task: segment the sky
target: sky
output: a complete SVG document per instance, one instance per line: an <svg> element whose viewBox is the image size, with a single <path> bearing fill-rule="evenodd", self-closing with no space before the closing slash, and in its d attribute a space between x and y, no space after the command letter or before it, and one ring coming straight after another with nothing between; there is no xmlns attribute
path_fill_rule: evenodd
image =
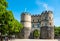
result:
<svg viewBox="0 0 60 41"><path fill-rule="evenodd" d="M33 15L37 14L37 15L42 13L42 12L46 10L50 10L53 11L54 21L54 25L56 26L60 26L60 0L7 0L8 4L8 8L7 9L12 11L15 18L16 19L20 22L21 18L21 13L26 11L27 12L31 13L31 15Z"/></svg>

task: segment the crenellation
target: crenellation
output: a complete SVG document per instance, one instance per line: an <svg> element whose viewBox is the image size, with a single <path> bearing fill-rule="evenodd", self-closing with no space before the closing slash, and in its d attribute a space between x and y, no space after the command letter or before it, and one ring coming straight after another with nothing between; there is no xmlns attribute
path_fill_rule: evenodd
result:
<svg viewBox="0 0 60 41"><path fill-rule="evenodd" d="M49 11L47 12L53 14L53 12L51 11Z"/></svg>
<svg viewBox="0 0 60 41"><path fill-rule="evenodd" d="M23 15L32 15L28 12L22 12Z"/></svg>
<svg viewBox="0 0 60 41"><path fill-rule="evenodd" d="M33 17L39 17L41 15L38 14L36 15L30 15Z"/></svg>

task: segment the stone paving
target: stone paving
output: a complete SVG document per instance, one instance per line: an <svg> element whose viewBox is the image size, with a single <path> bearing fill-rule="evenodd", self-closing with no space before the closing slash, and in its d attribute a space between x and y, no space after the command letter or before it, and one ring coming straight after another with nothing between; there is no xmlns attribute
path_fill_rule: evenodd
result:
<svg viewBox="0 0 60 41"><path fill-rule="evenodd" d="M60 39L11 39L13 40L8 40L11 41L60 41Z"/></svg>

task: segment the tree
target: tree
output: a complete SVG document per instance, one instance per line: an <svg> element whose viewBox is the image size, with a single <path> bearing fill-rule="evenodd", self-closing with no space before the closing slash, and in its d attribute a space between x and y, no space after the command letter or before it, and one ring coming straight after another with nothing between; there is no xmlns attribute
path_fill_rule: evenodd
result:
<svg viewBox="0 0 60 41"><path fill-rule="evenodd" d="M6 35L5 34L9 35L12 34L10 35L14 34L19 33L23 27L22 24L17 21L14 17L12 11L7 10L8 4L6 1L7 0L0 0L0 31L2 35Z"/></svg>
<svg viewBox="0 0 60 41"><path fill-rule="evenodd" d="M10 29L9 27L10 33L11 34L16 34L20 32L21 32L21 31L23 27L21 23L20 23L16 20L14 20L12 24L10 21L10 27L9 25Z"/></svg>
<svg viewBox="0 0 60 41"><path fill-rule="evenodd" d="M39 38L40 36L40 31L36 29L33 31L33 37L35 38Z"/></svg>
<svg viewBox="0 0 60 41"><path fill-rule="evenodd" d="M54 30L55 35L56 36L60 36L60 27L55 27L55 30L54 28L55 31Z"/></svg>

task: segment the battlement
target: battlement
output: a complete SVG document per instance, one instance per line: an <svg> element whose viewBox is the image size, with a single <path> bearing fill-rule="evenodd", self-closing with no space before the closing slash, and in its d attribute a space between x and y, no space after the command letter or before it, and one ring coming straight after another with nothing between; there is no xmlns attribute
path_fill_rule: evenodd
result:
<svg viewBox="0 0 60 41"><path fill-rule="evenodd" d="M32 15L28 12L22 12L22 15Z"/></svg>
<svg viewBox="0 0 60 41"><path fill-rule="evenodd" d="M33 17L38 17L42 15L39 14L37 15L30 15Z"/></svg>
<svg viewBox="0 0 60 41"><path fill-rule="evenodd" d="M40 14L42 15L43 14L47 14L51 13L52 14L54 12L50 11L44 11Z"/></svg>
<svg viewBox="0 0 60 41"><path fill-rule="evenodd" d="M47 12L53 14L53 12L51 11L49 11Z"/></svg>
<svg viewBox="0 0 60 41"><path fill-rule="evenodd" d="M30 14L32 13L26 12L22 12L22 15L30 15L32 16L30 17L39 17L44 14L45 15L50 13L53 14L53 12L51 11L46 11L48 10L44 11L40 14L42 15L38 14L36 15L32 15Z"/></svg>

